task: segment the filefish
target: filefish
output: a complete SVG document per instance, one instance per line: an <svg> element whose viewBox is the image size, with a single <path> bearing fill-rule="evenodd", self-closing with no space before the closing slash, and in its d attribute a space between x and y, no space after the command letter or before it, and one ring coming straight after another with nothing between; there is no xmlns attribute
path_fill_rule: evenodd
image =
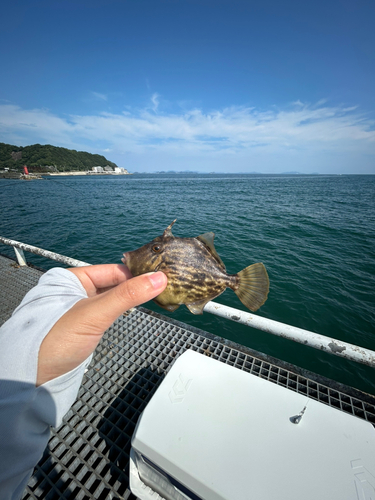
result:
<svg viewBox="0 0 375 500"><path fill-rule="evenodd" d="M176 219L165 230L162 236L158 236L150 242L136 250L124 253L122 261L130 270L134 277L146 273L154 271L161 271L165 273L168 279L168 284L165 290L154 299L159 306L172 312L176 310L181 304L185 304L192 314L203 314L203 309L207 302L219 296L227 288L232 289L244 305L253 312L263 305L267 298L269 290L269 279L265 266L261 263L252 264L238 273L233 275L227 274L225 266L214 247L214 233L209 232L196 237L188 238L175 237L172 233L172 227Z"/></svg>

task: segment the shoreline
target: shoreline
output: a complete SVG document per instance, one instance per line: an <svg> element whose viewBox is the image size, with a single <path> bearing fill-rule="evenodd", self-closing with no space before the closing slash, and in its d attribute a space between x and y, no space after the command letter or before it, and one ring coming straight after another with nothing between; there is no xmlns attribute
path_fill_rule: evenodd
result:
<svg viewBox="0 0 375 500"><path fill-rule="evenodd" d="M50 173L42 173L42 175L49 176L87 176L85 175L94 176L99 176L114 175L116 176L121 175L119 176L126 175L133 175L127 172L102 172L80 171L66 171L68 172Z"/></svg>
<svg viewBox="0 0 375 500"><path fill-rule="evenodd" d="M85 171L66 171L68 172L43 173L43 175L50 176L62 176L79 175L86 175L87 172Z"/></svg>

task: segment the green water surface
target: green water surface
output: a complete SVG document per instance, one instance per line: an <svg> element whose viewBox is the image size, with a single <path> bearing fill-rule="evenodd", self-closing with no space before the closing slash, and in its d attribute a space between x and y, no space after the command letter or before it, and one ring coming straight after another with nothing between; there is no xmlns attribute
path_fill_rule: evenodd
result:
<svg viewBox="0 0 375 500"><path fill-rule="evenodd" d="M230 273L235 273L255 262L264 262L270 276L270 291L268 300L256 314L375 350L375 176L286 176L169 174L129 176L81 177L62 177L30 182L0 180L0 235L24 242L95 264L120 261L123 252L137 248L159 235L177 217L173 230L175 236L188 237L211 231L215 233L215 246ZM150 302L147 307L197 327L366 391L375 394L375 370L208 314L193 316L183 305L175 313L169 313ZM231 290L227 290L217 301L239 309L246 309ZM55 264L30 254L28 258L34 264L47 269ZM12 250L0 244L0 252L12 256Z"/></svg>

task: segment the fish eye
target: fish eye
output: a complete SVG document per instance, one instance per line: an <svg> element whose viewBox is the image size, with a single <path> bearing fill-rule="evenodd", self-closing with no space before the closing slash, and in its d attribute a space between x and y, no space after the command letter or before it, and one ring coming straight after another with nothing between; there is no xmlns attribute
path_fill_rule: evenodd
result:
<svg viewBox="0 0 375 500"><path fill-rule="evenodd" d="M160 253L162 249L161 245L159 245L155 244L154 246L153 244L152 251L155 253Z"/></svg>

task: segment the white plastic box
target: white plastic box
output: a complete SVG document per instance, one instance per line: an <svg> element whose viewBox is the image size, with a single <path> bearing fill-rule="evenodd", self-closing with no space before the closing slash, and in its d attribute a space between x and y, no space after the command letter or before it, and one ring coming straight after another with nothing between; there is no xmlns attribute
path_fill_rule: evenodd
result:
<svg viewBox="0 0 375 500"><path fill-rule="evenodd" d="M287 389L190 350L176 361L141 416L133 437L130 470L130 488L140 500L156 500L162 498L168 500L361 500L375 500L375 430L371 424Z"/></svg>

